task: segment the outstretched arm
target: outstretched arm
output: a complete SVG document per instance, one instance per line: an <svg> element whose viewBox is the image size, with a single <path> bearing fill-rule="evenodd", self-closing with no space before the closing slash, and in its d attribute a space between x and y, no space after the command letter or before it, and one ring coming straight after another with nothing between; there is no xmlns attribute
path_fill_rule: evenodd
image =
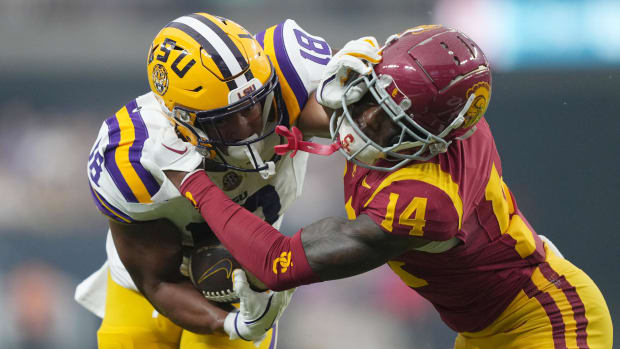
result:
<svg viewBox="0 0 620 349"><path fill-rule="evenodd" d="M425 243L420 239L391 235L379 228L376 223L367 216L362 214L354 220L337 217L330 217L314 223L302 229L301 240L309 264L314 273L318 275L321 281L336 279L357 275L383 265L387 261L403 253L407 250Z"/></svg>
<svg viewBox="0 0 620 349"><path fill-rule="evenodd" d="M297 122L297 126L303 133L307 137L311 137L313 136L325 138L330 138L329 123L329 119L331 115L331 110L326 108L319 104L315 97L316 91L309 96L307 103L306 103L301 111Z"/></svg>
<svg viewBox="0 0 620 349"><path fill-rule="evenodd" d="M170 179L181 188L181 193L193 202L218 238L238 261L271 289L278 290L287 289L305 284L356 275L380 266L390 259L401 254L409 249L423 245L426 241L418 238L389 235L380 228L367 216L361 215L355 220L349 221L343 218L330 217L322 220L302 229L292 237L283 236L280 232L228 198L224 193L211 182L204 171L195 171L180 184L186 173L167 173Z"/></svg>

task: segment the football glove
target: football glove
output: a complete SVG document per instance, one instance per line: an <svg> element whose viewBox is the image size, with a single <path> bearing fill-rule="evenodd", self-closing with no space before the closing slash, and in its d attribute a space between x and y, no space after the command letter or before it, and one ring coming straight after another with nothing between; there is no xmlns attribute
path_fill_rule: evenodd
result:
<svg viewBox="0 0 620 349"><path fill-rule="evenodd" d="M564 258L563 254L562 254L553 242L545 236L539 234L540 239L545 243L548 245L549 249L555 253L558 257L563 258Z"/></svg>
<svg viewBox="0 0 620 349"><path fill-rule="evenodd" d="M156 163L152 165L157 167L157 171L162 170L168 170L186 172L192 171L201 165L204 157L198 153L193 145L180 139L177 135L174 127L165 127L161 134L159 139L153 139L156 144L156 155L155 159Z"/></svg>
<svg viewBox="0 0 620 349"><path fill-rule="evenodd" d="M231 340L240 339L253 342L258 347L265 337L267 331L271 329L281 316L288 305L295 289L292 289L280 292L269 291L263 292L256 292L251 289L244 271L240 269L235 269L233 273L233 289L241 301L239 309L228 314L224 323L224 329Z"/></svg>
<svg viewBox="0 0 620 349"><path fill-rule="evenodd" d="M351 88L345 97L344 94L347 83L358 76L370 74L374 64L378 63L381 59L379 52L379 46L375 38L370 36L350 41L340 50L333 56L327 65L318 86L316 94L317 101L322 105L332 109L338 109L342 107L342 101L344 96L346 105L359 101L363 95L367 92L367 87L359 85Z"/></svg>

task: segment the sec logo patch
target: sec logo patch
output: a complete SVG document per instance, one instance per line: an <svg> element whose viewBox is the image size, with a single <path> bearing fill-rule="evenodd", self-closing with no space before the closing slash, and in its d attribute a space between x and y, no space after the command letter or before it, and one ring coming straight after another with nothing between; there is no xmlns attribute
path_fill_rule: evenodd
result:
<svg viewBox="0 0 620 349"><path fill-rule="evenodd" d="M222 180L223 184L223 188L221 188L225 191L229 191L232 190L236 188L240 185L242 181L242 177L238 174L232 171L225 174Z"/></svg>

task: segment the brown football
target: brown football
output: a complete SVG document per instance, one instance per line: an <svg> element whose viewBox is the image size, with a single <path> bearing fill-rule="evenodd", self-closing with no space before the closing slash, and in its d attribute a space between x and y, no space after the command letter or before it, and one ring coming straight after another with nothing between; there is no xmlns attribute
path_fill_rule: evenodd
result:
<svg viewBox="0 0 620 349"><path fill-rule="evenodd" d="M194 286L208 299L216 302L231 303L239 302L236 294L233 290L232 277L232 271L237 268L242 268L223 245L216 243L217 244L198 245L194 248L190 256L189 267L190 278ZM244 269L251 287L254 291L263 291L268 288L255 277Z"/></svg>

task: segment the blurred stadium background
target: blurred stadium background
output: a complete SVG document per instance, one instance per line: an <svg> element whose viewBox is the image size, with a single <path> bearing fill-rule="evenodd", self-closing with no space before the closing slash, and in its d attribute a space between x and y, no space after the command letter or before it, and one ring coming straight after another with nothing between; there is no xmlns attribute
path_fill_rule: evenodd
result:
<svg viewBox="0 0 620 349"><path fill-rule="evenodd" d="M336 49L350 39L373 34L381 41L393 33L420 24L439 23L459 28L479 43L491 59L495 73L492 102L487 114L503 159L505 178L534 228L554 241L566 256L594 279L606 297L614 319L619 318L620 292L617 201L620 184L620 3L616 0L454 0L310 1L242 0L182 1L149 0L0 0L0 310L0 348L94 349L98 319L72 302L73 287L103 262L106 222L90 201L85 174L86 157L101 122L130 99L148 91L145 66L146 50L156 32L171 19L190 12L206 11L234 19L253 33L291 17L312 34L321 35ZM441 322L429 304L410 293L388 270L381 268L359 277L301 288L281 324L280 348L450 348L455 335ZM284 230L287 234L325 215L344 215L341 190L342 157L312 158L303 197L286 216Z"/></svg>

